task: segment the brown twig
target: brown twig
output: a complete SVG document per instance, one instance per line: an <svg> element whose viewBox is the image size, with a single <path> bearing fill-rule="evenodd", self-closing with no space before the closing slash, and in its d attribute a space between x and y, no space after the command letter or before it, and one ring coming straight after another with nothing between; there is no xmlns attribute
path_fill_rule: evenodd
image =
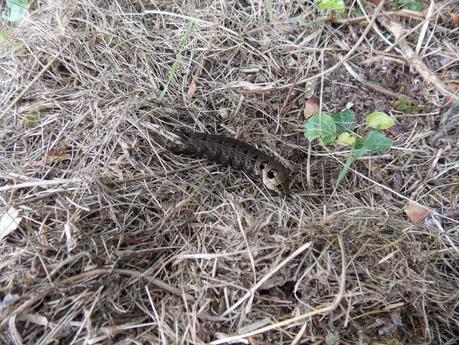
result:
<svg viewBox="0 0 459 345"><path fill-rule="evenodd" d="M388 17L383 17L379 19L382 25L389 31L394 35L396 43L401 50L403 56L410 65L417 70L420 75L429 83L433 84L441 94L449 96L453 96L453 94L443 82L437 77L435 73L430 70L421 59L410 46L405 39L401 38L403 36L404 32L402 25L396 22Z"/></svg>
<svg viewBox="0 0 459 345"><path fill-rule="evenodd" d="M137 272L132 270L122 269L94 269L94 270L86 272L67 278L57 284L65 286L70 285L82 280L90 279L94 277L109 274L118 274L140 279L140 278L145 280L149 283L159 288L169 292L180 297L184 297L187 301L194 302L194 297L186 293L180 289L172 286L158 279L150 277L146 275L141 272Z"/></svg>
<svg viewBox="0 0 459 345"><path fill-rule="evenodd" d="M346 277L346 258L345 251L342 239L339 235L338 238L338 242L340 247L341 253L341 273L339 289L337 293L333 302L327 306L315 309L314 310L292 318L279 322L266 326L250 332L244 334L226 337L221 339L212 341L210 344L214 345L226 343L250 337L278 328L282 327L307 319L311 318L312 316L327 313L337 308L342 300L345 291Z"/></svg>
<svg viewBox="0 0 459 345"><path fill-rule="evenodd" d="M354 70L348 62L344 62L344 66L351 76L353 77L368 88L369 89L380 93L393 98L398 98L402 97L411 101L415 102L415 99L407 95L402 94L400 93L396 93L383 87L383 86L371 83L367 81L364 77Z"/></svg>
<svg viewBox="0 0 459 345"><path fill-rule="evenodd" d="M449 132L456 128L459 121L459 106L456 105L451 107L444 115L441 122L439 127L436 131L432 136L432 144L434 145L441 139L447 136Z"/></svg>

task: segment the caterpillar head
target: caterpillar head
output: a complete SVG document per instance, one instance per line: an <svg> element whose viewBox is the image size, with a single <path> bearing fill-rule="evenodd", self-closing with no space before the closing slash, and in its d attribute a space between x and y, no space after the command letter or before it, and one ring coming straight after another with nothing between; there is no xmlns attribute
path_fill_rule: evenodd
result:
<svg viewBox="0 0 459 345"><path fill-rule="evenodd" d="M288 171L282 164L275 160L271 158L266 157L262 157L257 160L255 171L256 175L261 175L262 181L263 183L269 190L277 192L283 195L287 195L289 192L288 185L289 187L289 175Z"/></svg>

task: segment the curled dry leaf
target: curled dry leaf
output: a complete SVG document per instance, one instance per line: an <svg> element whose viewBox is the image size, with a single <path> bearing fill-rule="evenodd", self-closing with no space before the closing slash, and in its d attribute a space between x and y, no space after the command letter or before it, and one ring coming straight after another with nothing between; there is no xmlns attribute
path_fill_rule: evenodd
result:
<svg viewBox="0 0 459 345"><path fill-rule="evenodd" d="M229 87L233 88L237 88L243 91L255 93L259 92L262 93L273 90L276 86L276 84L275 83L255 84L250 82L244 81L237 81L229 83Z"/></svg>
<svg viewBox="0 0 459 345"><path fill-rule="evenodd" d="M70 252L75 248L77 244L74 238L72 230L72 225L68 223L67 223L65 224L64 225L64 234L66 239L66 243L67 251Z"/></svg>
<svg viewBox="0 0 459 345"><path fill-rule="evenodd" d="M227 108L220 108L218 111L220 115L222 118L222 119L226 120L230 118L231 114L230 110Z"/></svg>
<svg viewBox="0 0 459 345"><path fill-rule="evenodd" d="M304 107L304 117L307 118L308 118L313 115L319 113L319 100L317 97L313 96L306 100Z"/></svg>
<svg viewBox="0 0 459 345"><path fill-rule="evenodd" d="M33 162L32 165L34 167L42 167L46 165L70 160L72 156L68 153L66 153L64 149L57 149L49 152L49 154L41 160Z"/></svg>
<svg viewBox="0 0 459 345"><path fill-rule="evenodd" d="M455 27L459 27L459 15L451 12L448 14L450 14L451 20L451 24Z"/></svg>
<svg viewBox="0 0 459 345"><path fill-rule="evenodd" d="M459 90L459 80L456 80L452 81L448 83L448 87L452 90L456 91Z"/></svg>
<svg viewBox="0 0 459 345"><path fill-rule="evenodd" d="M197 89L196 82L194 78L191 82L191 83L187 92L187 96L189 100L190 99L194 97L196 93Z"/></svg>
<svg viewBox="0 0 459 345"><path fill-rule="evenodd" d="M0 219L0 242L7 236L15 230L17 229L22 219L22 217L18 217L19 213L17 209L11 207L4 213Z"/></svg>
<svg viewBox="0 0 459 345"><path fill-rule="evenodd" d="M410 220L411 221L416 224L419 224L432 214L432 211L428 209L423 207L415 202L409 201L405 206L404 211L407 215Z"/></svg>
<svg viewBox="0 0 459 345"><path fill-rule="evenodd" d="M69 153L59 153L55 154L52 154L48 155L46 159L45 164L49 164L53 163L58 162L69 160L71 159L71 157Z"/></svg>

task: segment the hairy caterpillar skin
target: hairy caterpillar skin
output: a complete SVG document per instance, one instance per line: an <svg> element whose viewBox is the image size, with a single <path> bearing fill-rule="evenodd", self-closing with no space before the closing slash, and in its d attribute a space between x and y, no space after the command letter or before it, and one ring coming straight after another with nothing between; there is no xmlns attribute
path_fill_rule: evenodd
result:
<svg viewBox="0 0 459 345"><path fill-rule="evenodd" d="M270 190L286 194L288 193L289 175L288 171L280 162L252 146L242 141L220 135L215 135L181 130L177 133L180 138L181 143L175 143L168 146L169 150L178 154L184 154L207 158L211 161L232 167L238 170L242 170L249 175L261 177L263 184Z"/></svg>

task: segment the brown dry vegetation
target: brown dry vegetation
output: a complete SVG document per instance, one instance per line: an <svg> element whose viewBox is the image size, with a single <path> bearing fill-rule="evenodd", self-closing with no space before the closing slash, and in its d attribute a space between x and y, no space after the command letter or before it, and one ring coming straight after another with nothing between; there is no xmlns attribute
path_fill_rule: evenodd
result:
<svg viewBox="0 0 459 345"><path fill-rule="evenodd" d="M271 20L266 1L191 1L104 0L32 1L29 16L16 28L3 23L1 30L11 40L1 45L0 191L1 213L13 206L22 218L18 228L0 241L0 344L203 344L241 333L240 344L457 344L459 333L459 228L457 215L459 183L458 113L447 94L454 91L459 77L459 32L449 15L459 13L457 0L436 2L430 15L408 12L383 14L392 8L383 5L374 19L375 6L362 1L367 16L355 20L326 18L316 10L312 0L274 1ZM164 139L151 125L169 132L184 127L241 138L278 157L293 172L292 195L286 199L271 194L239 172L196 159L174 155L164 149ZM396 145L391 151L359 161L338 188L334 187L347 151L339 146L328 151L303 139L304 101L312 95L320 98L322 111L339 111L351 103L360 120L374 110L390 112L398 122L388 133ZM415 225L407 220L402 207L411 199L437 212L427 224ZM162 103L157 101L179 52L180 43L191 20L196 23L182 49L180 62ZM407 33L393 45L387 17L403 26ZM347 3L348 18L361 17L360 1ZM417 61L407 57L407 46L422 58L426 71L418 70ZM414 106L398 101L394 94L403 94L414 99Z"/></svg>

